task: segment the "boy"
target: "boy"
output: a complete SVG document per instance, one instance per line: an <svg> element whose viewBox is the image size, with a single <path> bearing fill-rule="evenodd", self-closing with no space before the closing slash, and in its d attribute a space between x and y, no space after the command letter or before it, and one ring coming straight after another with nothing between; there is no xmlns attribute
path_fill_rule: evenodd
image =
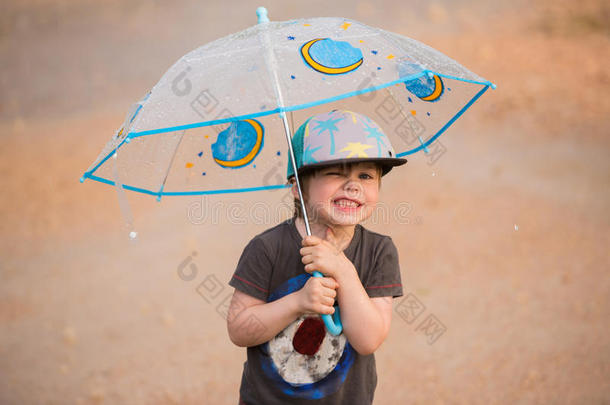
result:
<svg viewBox="0 0 610 405"><path fill-rule="evenodd" d="M293 404L371 404L377 381L374 353L386 337L390 327L392 310L392 298L402 295L397 251L390 237L371 232L359 224L371 216L378 200L381 178L395 166L406 163L405 159L396 158L391 144L378 125L367 117L353 112L336 110L311 117L298 129L293 138L296 161L312 235L307 237L291 163L289 161L287 177L292 183L292 190L295 200L295 216L253 238L243 251L230 284L235 288L227 320L229 336L235 345L248 348L240 390L240 404L254 405ZM336 337L328 333L318 314L334 314L336 304L339 308L344 331ZM326 276L321 278L310 277L315 269Z"/></svg>

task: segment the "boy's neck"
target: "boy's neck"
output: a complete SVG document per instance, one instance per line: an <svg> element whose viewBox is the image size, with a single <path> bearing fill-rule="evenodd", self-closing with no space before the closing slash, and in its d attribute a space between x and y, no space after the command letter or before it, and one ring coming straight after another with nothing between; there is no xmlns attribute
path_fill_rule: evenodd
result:
<svg viewBox="0 0 610 405"><path fill-rule="evenodd" d="M339 246L335 246L341 251L345 250L349 245L353 237L355 230L355 225L335 226L310 222L310 228L313 235L325 240L326 240L326 234L327 228L331 227ZM296 217L295 223L297 230L303 239L307 234L304 220L300 217Z"/></svg>

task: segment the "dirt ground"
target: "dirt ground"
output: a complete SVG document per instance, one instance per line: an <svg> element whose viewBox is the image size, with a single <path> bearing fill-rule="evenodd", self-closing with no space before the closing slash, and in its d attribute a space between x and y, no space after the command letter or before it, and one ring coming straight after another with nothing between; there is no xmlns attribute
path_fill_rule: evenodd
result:
<svg viewBox="0 0 610 405"><path fill-rule="evenodd" d="M282 20L310 16L344 16L418 39L442 51L497 84L440 138L447 152L431 166L422 155L410 159L407 175L384 178L381 198L391 207L408 201L410 209L403 224L370 223L369 228L391 235L399 250L404 290L424 306L416 321L407 316L404 299L397 299L390 335L376 354L379 380L375 404L610 404L610 276L610 160L610 101L602 95L609 93L610 7L602 1L549 1L492 3L477 1L403 3L389 0L375 2L267 2L271 19ZM232 224L225 208L238 197L168 198L159 203L149 196L128 193L140 238L133 243L127 238L114 189L93 181L77 181L121 123L130 104L141 97L180 56L202 44L254 24L256 3L142 1L36 1L5 1L0 8L0 138L0 169L3 191L0 200L0 404L236 404L245 350L231 344L219 308L232 289L226 284L248 239L273 224ZM197 216L198 204L223 204L218 224ZM445 332L430 339L418 325L430 315ZM278 203L282 191L250 196L249 202ZM195 263L196 279L184 282L177 274L178 267ZM213 298L200 293L202 281L218 281L219 294Z"/></svg>

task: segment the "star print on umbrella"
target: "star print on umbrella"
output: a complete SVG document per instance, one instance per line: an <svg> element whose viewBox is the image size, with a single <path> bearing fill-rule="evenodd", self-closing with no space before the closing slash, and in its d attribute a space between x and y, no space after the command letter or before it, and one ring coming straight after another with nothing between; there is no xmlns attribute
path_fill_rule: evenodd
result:
<svg viewBox="0 0 610 405"><path fill-rule="evenodd" d="M335 152L334 131L338 131L336 124L345 118L341 118L335 119L330 118L324 121L320 120L313 121L319 124L313 129L318 131L318 135L321 135L324 131L328 131L331 137L330 153L332 156Z"/></svg>

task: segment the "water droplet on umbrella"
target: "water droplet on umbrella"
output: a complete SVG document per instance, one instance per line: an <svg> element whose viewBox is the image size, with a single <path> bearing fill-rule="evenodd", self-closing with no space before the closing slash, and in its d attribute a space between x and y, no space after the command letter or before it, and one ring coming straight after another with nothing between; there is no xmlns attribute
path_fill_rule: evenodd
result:
<svg viewBox="0 0 610 405"><path fill-rule="evenodd" d="M132 230L129 234L129 238L132 240L136 239L137 235L137 232L133 231Z"/></svg>
<svg viewBox="0 0 610 405"><path fill-rule="evenodd" d="M518 231L519 228L517 224L515 224L514 227L515 231Z"/></svg>

